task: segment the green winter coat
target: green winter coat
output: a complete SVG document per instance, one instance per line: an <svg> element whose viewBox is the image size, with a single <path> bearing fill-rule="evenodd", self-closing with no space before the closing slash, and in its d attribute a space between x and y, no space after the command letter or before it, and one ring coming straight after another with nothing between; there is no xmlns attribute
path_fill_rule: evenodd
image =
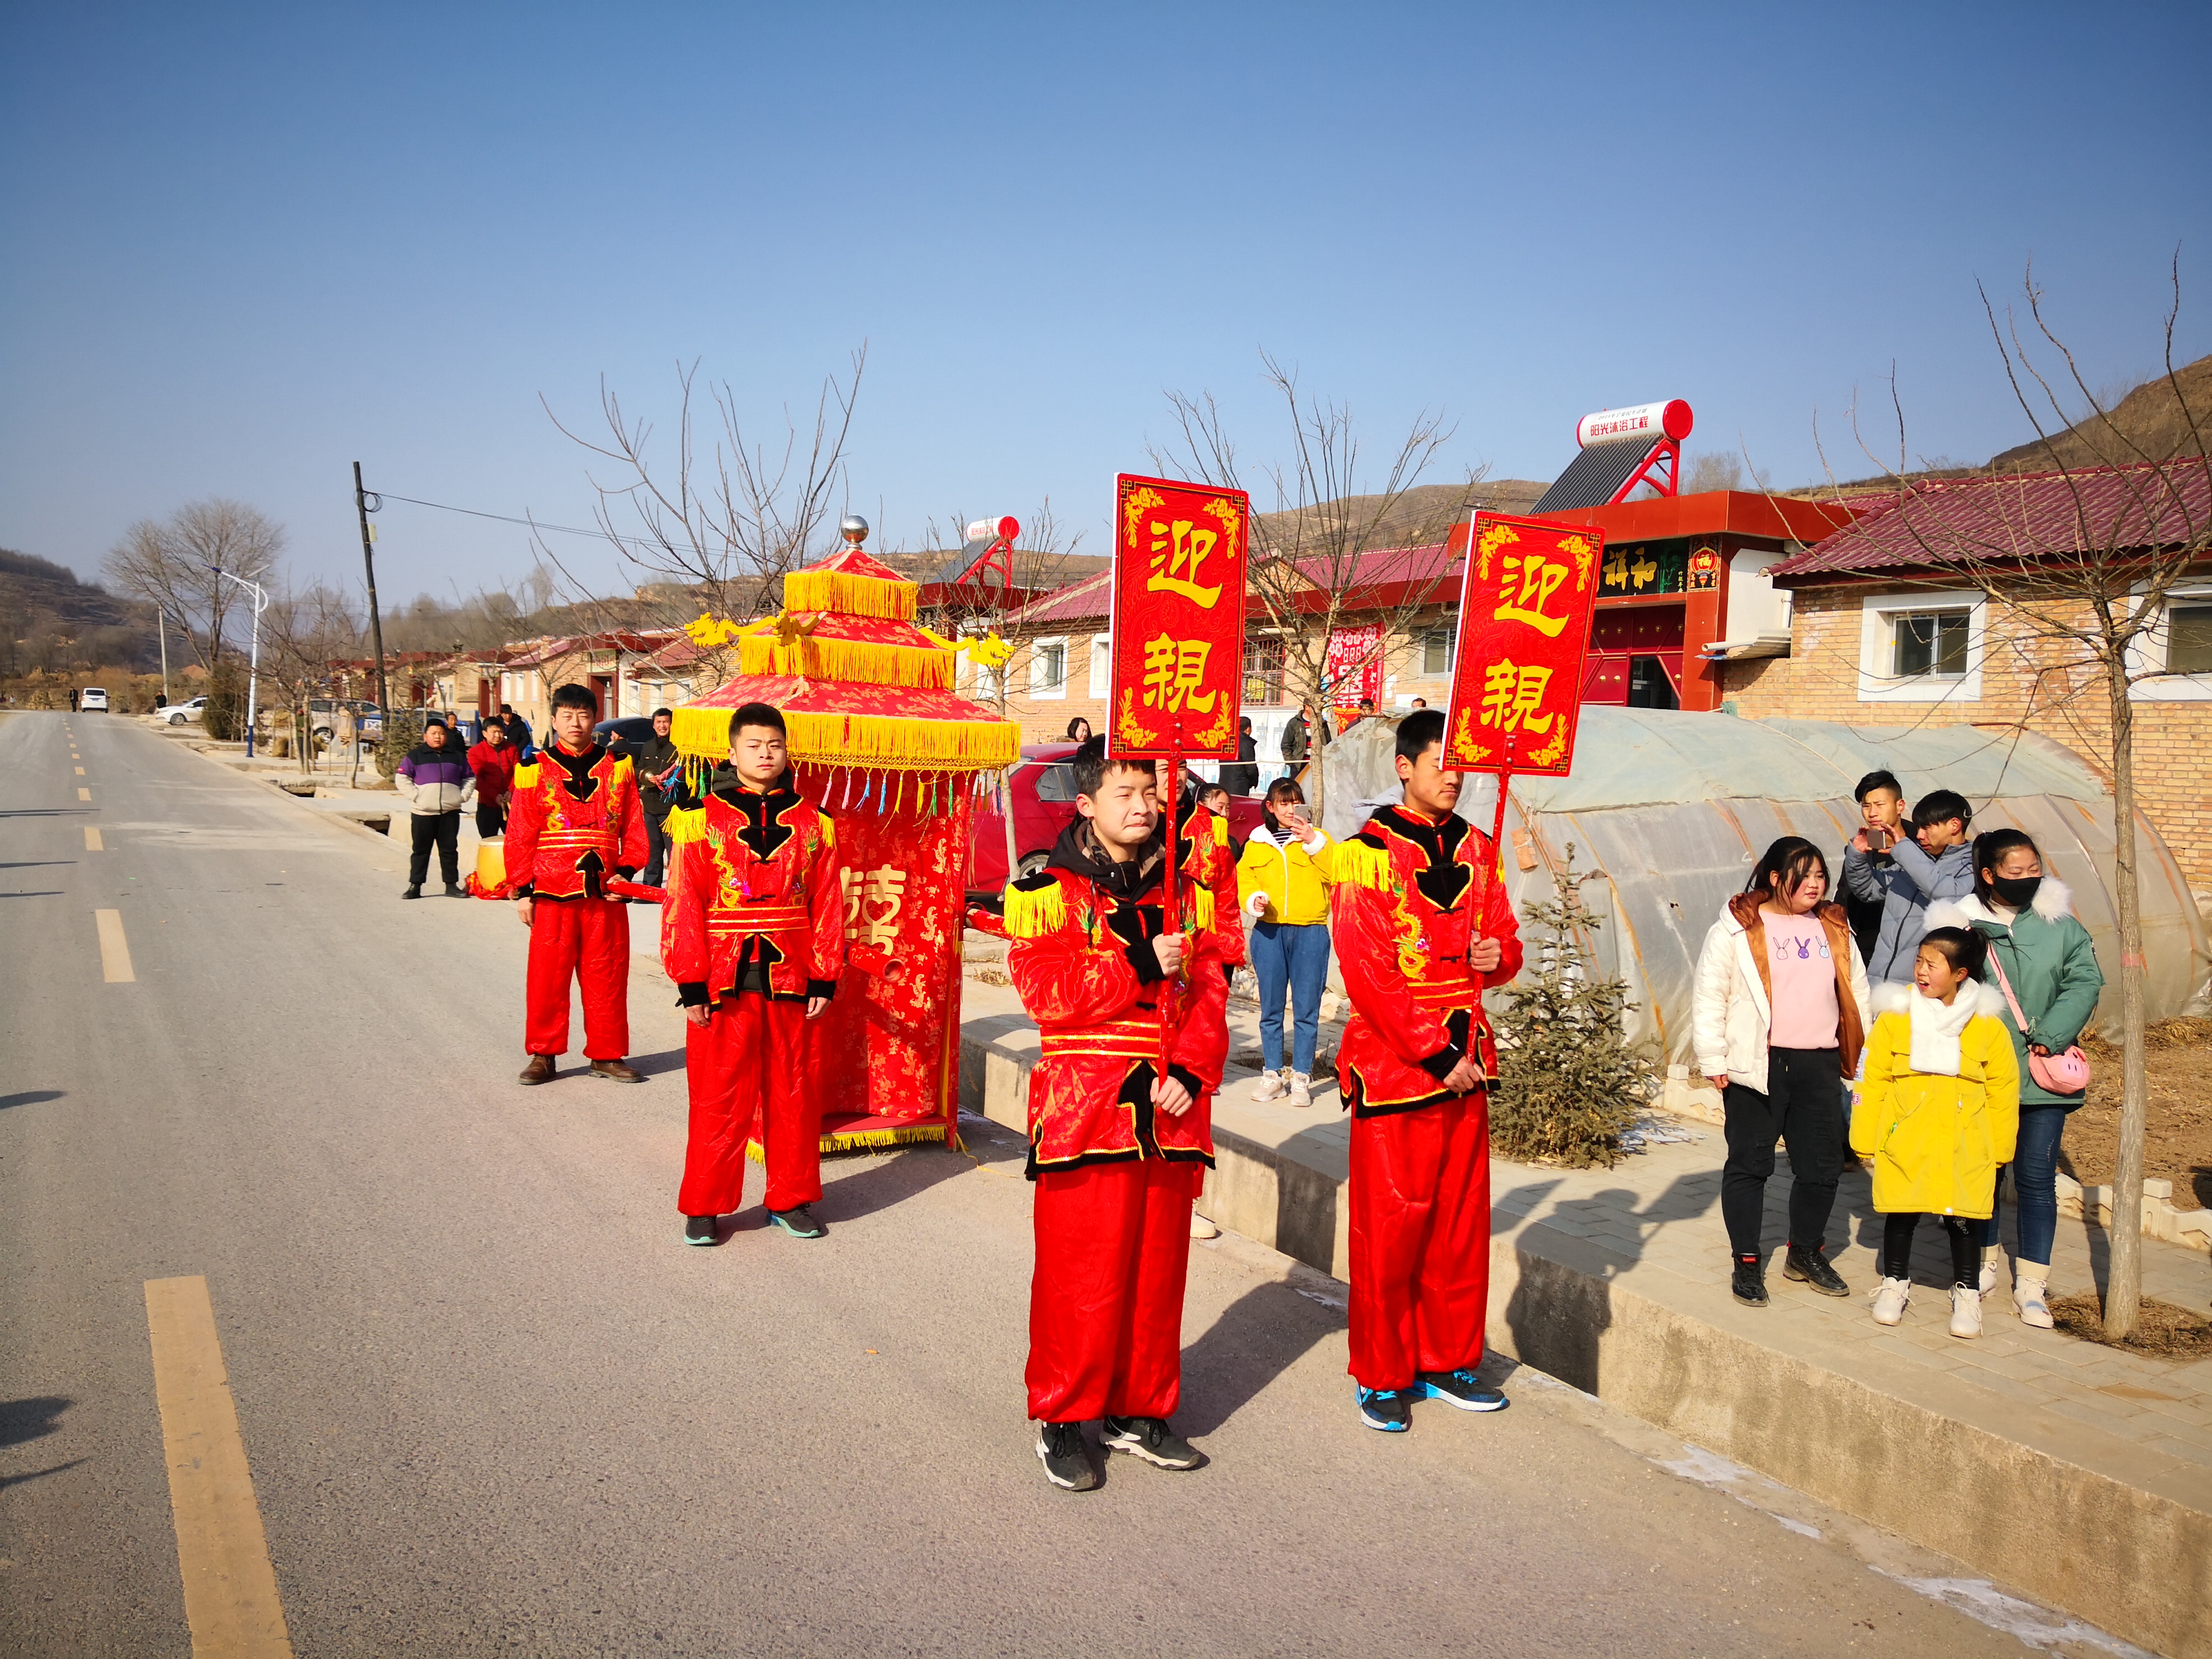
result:
<svg viewBox="0 0 2212 1659"><path fill-rule="evenodd" d="M2027 1050L2031 1042L2057 1054L2075 1043L2094 1014L2104 982L2089 933L2071 912L2070 889L2046 875L2030 908L2002 921L1976 896L1929 910L1928 927L1970 925L1989 939L1993 962L2000 962L2030 1028L2023 1034L2007 1006L2000 1021L2012 1036L2020 1072L2020 1097L2021 1107L2055 1106L2073 1109L2083 1103L2083 1094L2059 1095L2043 1088L2032 1076ZM1995 965L1984 970L1983 980L2002 998Z"/></svg>

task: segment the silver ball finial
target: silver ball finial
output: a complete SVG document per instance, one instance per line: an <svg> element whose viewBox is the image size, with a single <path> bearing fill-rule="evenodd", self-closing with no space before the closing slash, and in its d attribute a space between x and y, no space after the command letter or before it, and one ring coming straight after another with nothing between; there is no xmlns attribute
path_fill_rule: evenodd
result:
<svg viewBox="0 0 2212 1659"><path fill-rule="evenodd" d="M840 526L840 533L847 543L857 550L870 533L870 526L865 519L855 514L848 514L842 520Z"/></svg>

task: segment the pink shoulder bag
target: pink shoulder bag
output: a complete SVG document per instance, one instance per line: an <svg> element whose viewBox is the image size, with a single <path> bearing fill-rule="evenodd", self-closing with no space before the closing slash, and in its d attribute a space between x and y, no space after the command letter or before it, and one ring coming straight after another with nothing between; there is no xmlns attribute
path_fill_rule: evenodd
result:
<svg viewBox="0 0 2212 1659"><path fill-rule="evenodd" d="M2050 1092L2059 1094L2084 1093L2090 1079L2090 1063L2077 1043L2059 1053L2039 1055L2030 1047L2026 1053L2030 1073L2037 1084ZM1993 943L1988 955L2003 995L2024 1037L2032 1023L2025 1017L2004 972Z"/></svg>

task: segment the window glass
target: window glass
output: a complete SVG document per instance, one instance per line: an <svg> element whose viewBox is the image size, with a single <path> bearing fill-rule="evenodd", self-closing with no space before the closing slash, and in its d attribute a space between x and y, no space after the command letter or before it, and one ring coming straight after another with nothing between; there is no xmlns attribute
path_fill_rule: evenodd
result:
<svg viewBox="0 0 2212 1659"><path fill-rule="evenodd" d="M2175 605L2168 611L2169 630L2166 667L2170 672L2195 674L2212 673L2212 605Z"/></svg>
<svg viewBox="0 0 2212 1659"><path fill-rule="evenodd" d="M1959 678L1966 673L1969 618L1964 611L1898 616L1894 622L1895 659L1893 672L1896 678L1936 677Z"/></svg>
<svg viewBox="0 0 2212 1659"><path fill-rule="evenodd" d="M1066 648L1064 643L1040 646L1037 651L1039 687L1044 690L1060 689L1065 683Z"/></svg>
<svg viewBox="0 0 2212 1659"><path fill-rule="evenodd" d="M1442 677L1451 673L1455 644L1455 631L1447 626L1429 629L1423 636L1422 672L1425 677Z"/></svg>
<svg viewBox="0 0 2212 1659"><path fill-rule="evenodd" d="M1037 781L1037 796L1040 800L1057 802L1073 801L1076 797L1072 766L1065 763L1045 767L1040 772Z"/></svg>
<svg viewBox="0 0 2212 1659"><path fill-rule="evenodd" d="M1639 654L1631 658L1627 707L1672 710L1680 707L1672 679L1660 657Z"/></svg>

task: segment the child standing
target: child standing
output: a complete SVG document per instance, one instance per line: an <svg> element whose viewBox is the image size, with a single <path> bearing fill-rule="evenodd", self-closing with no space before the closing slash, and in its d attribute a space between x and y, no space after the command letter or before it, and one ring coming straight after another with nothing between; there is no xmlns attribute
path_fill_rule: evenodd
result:
<svg viewBox="0 0 2212 1659"><path fill-rule="evenodd" d="M1885 985L1875 993L1876 1021L1868 1047L1864 1081L1851 1119L1852 1150L1874 1159L1873 1202L1885 1221L1881 1284L1874 1298L1873 1318L1885 1327L1900 1323L1911 1295L1910 1256L1913 1233L1923 1213L1939 1215L1948 1235L1953 1261L1951 1335L1971 1339L1981 1334L1980 1227L1992 1214L1997 1168L2013 1157L2019 1125L2020 1079L2011 1035L2001 1018L2002 996L1978 981L1987 952L1987 942L1972 928L1945 927L1929 931L1917 947L1912 986Z"/></svg>
<svg viewBox="0 0 2212 1659"><path fill-rule="evenodd" d="M1249 949L1258 984L1263 1071L1251 1097L1260 1103L1284 1098L1294 1108L1311 1106L1310 1080L1316 1052L1320 1005L1330 961L1328 837L1306 819L1303 789L1294 780L1282 779L1271 785L1263 805L1263 821L1237 860L1237 878L1244 910L1255 921ZM1284 1006L1287 991L1294 1012L1292 1053L1287 1075L1284 1068Z"/></svg>

